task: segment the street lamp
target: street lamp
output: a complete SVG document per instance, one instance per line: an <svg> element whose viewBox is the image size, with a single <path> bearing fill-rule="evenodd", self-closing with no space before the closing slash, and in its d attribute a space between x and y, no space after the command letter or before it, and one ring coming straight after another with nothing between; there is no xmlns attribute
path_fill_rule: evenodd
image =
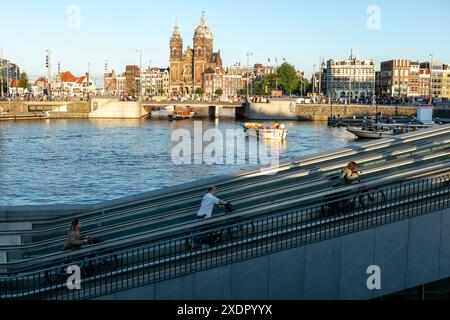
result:
<svg viewBox="0 0 450 320"><path fill-rule="evenodd" d="M3 99L4 95L4 84L3 73L4 69L3 60L3 48L0 48L0 68L1 86L1 96Z"/></svg>
<svg viewBox="0 0 450 320"><path fill-rule="evenodd" d="M250 52L246 54L247 56L247 101L249 101L249 94L250 78L250 57L253 56L253 53Z"/></svg>
<svg viewBox="0 0 450 320"><path fill-rule="evenodd" d="M432 92L433 84L432 73L433 63L433 59L434 57L432 52L430 55L430 67L429 65L430 72L430 76L429 93L429 105L432 105L432 98L433 100Z"/></svg>
<svg viewBox="0 0 450 320"><path fill-rule="evenodd" d="M149 64L150 80L150 97L153 98L154 91L153 80L152 66L152 62L150 59ZM145 82L145 87L144 91L148 90L146 88L146 84Z"/></svg>
<svg viewBox="0 0 450 320"><path fill-rule="evenodd" d="M139 97L143 96L142 95L142 49L139 49L135 51L138 53L139 53L140 58L139 71L139 77L140 79L139 84Z"/></svg>

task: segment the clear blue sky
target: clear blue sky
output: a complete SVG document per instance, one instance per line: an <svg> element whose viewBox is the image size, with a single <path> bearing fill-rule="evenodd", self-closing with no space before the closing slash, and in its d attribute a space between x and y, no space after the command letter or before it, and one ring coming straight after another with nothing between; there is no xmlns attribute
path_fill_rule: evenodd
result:
<svg viewBox="0 0 450 320"><path fill-rule="evenodd" d="M43 0L38 1L0 1L0 10L2 14L0 44L8 58L16 62L31 75L45 74L45 48L51 48L54 54L54 61L61 61L63 70L70 70L77 74L86 71L89 62L93 74L102 74L106 59L114 70L122 70L125 64L139 64L139 57L135 49L143 48L144 66L151 58L155 66L167 67L169 54L168 45L176 17L180 22L181 33L186 46L191 43L193 34L203 10L215 37L215 50L221 49L225 66L239 61L245 65L247 52L253 52L252 63L260 62L267 63L267 57L285 57L299 69L311 73L314 63L318 64L320 54L327 58L343 58L348 56L351 48L358 49L361 57L375 59L377 63L393 58L405 58L428 60L430 51L434 53L436 60L450 63L450 4L449 0L410 1L396 0L311 0L230 0L224 1L214 0L145 0L110 1L96 0ZM371 5L377 5L381 10L381 30L369 30L367 26L367 8ZM66 11L70 5L77 5L81 10L80 30L70 30L65 26L69 16Z"/></svg>

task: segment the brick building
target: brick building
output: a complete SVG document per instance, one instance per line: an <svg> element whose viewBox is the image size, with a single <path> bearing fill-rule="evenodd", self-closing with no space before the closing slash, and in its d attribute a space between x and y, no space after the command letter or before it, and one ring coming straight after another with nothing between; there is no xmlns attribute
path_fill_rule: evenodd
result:
<svg viewBox="0 0 450 320"><path fill-rule="evenodd" d="M214 70L217 68L222 69L222 61L220 52L213 52L213 36L211 31L207 25L205 17L202 16L199 25L196 30L193 39L193 50L189 46L184 52L183 44L183 40L180 36L178 22L174 29L173 34L170 40L170 92L174 95L185 95L193 92L197 88L201 87L203 83L203 73L210 68Z"/></svg>

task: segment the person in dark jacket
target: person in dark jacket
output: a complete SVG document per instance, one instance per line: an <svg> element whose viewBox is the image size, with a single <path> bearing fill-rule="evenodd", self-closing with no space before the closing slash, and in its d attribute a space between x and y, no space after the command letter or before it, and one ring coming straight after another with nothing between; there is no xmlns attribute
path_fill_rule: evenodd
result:
<svg viewBox="0 0 450 320"><path fill-rule="evenodd" d="M81 224L79 220L74 220L71 225L69 233L64 245L64 251L71 250L80 250L82 246L88 244L90 237L87 236L83 237L80 234L80 230Z"/></svg>

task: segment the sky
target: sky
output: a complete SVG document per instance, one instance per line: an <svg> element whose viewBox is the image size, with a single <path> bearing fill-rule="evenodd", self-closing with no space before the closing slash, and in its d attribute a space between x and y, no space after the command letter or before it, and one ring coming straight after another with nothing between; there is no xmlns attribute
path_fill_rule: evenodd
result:
<svg viewBox="0 0 450 320"><path fill-rule="evenodd" d="M93 74L102 75L106 61L112 70L123 71L126 64L140 65L138 49L142 49L143 66L148 66L151 60L153 66L167 67L169 60L169 40L177 17L185 46L192 43L192 38L203 11L214 36L214 48L221 51L224 65L247 64L247 53L252 53L249 63L268 63L269 56L273 63L276 56L281 64L283 57L299 69L311 75L314 64L318 65L322 55L325 59L339 59L349 57L351 48L363 58L374 59L377 63L396 58L408 58L413 60L428 61L430 52L434 54L434 60L450 63L450 1L446 0L368 0L277 0L273 1L263 0L129 0L125 1L109 0L70 0L12 1L0 0L0 31L0 46L5 57L16 63L31 76L45 75L45 49L51 48L54 72L59 61L63 70L70 70L76 75L88 71L88 64Z"/></svg>

